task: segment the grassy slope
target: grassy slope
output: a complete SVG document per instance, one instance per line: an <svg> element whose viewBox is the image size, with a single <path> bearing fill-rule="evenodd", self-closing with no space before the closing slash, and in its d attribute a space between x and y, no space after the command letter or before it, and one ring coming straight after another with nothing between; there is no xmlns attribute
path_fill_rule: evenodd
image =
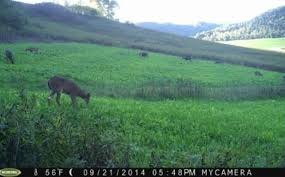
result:
<svg viewBox="0 0 285 177"><path fill-rule="evenodd" d="M227 41L221 41L221 43L227 44L244 47L251 48L266 50L276 51L281 52L285 52L285 38L269 38L265 39L261 39L245 40Z"/></svg>
<svg viewBox="0 0 285 177"><path fill-rule="evenodd" d="M24 81L29 79L27 74L32 73L31 77L33 77L35 85L30 85L31 89L34 88L44 89L46 87L45 82L48 78L54 75L59 74L74 78L85 83L87 82L97 87L104 85L135 88L149 83L174 84L176 80L181 80L205 86L215 87L232 86L268 86L279 85L283 83L282 74L275 72L265 71L261 71L265 77L255 77L254 72L259 70L251 68L226 64L215 64L215 62L195 60L191 62L182 60L178 57L164 55L156 53L151 53L149 58L139 58L137 50L104 47L96 45L72 43L70 44L32 44L0 45L0 49L13 48L16 54L17 65L13 66L2 65L1 71L3 76L2 80L8 88L15 83L15 80ZM40 55L25 53L24 48L36 46L42 50ZM86 68L83 71L79 68ZM22 76L24 78L14 78ZM15 76L13 73L19 73ZM34 73L38 73L35 77ZM3 59L1 62L4 63Z"/></svg>
<svg viewBox="0 0 285 177"><path fill-rule="evenodd" d="M149 101L141 99L137 100L125 98L111 98L97 92L105 83L110 87L114 85L124 85L127 90L146 82L167 80L192 79L208 85L223 86L229 83L233 84L258 85L277 84L281 82L281 74L273 72L264 72L264 77L258 78L253 75L255 69L238 66L216 64L204 61L187 62L175 57L152 53L148 59L138 58L138 51L84 44L32 44L0 45L1 49L8 47L15 48L17 57L17 65L8 65L1 61L0 77L1 81L0 102L0 124L8 124L10 128L5 133L0 129L0 135L4 137L0 139L1 149L12 138L18 136L14 130L16 120L21 128L20 145L18 153L18 166L109 166L147 167L151 166L182 167L283 167L285 163L284 145L285 121L284 99L245 101L234 102L186 99L178 100ZM70 101L67 96L62 96L62 105L59 109L53 101L52 107L48 107L46 99L49 93L46 85L47 79L56 74L62 74L73 78L85 88L92 92L93 97L88 108L82 105L82 100L79 101L79 110L75 113L71 110ZM18 103L19 99L14 91L20 90L23 86L27 88L29 97L32 101L26 104ZM38 46L43 50L41 55L26 54L23 49L28 46ZM9 159L9 154L1 153L1 159ZM17 103L16 108L11 110L13 103Z"/></svg>
<svg viewBox="0 0 285 177"><path fill-rule="evenodd" d="M181 37L174 35L147 30L134 26L111 21L98 17L90 17L74 15L67 12L61 13L65 10L60 9L52 11L44 7L32 6L27 5L18 7L29 16L29 24L25 27L26 35L31 35L35 38L57 40L98 43L106 45L110 45L124 47L129 47L154 51L181 56L188 55L192 55L200 59L215 60L222 60L229 63L251 66L265 69L285 72L285 65L284 54L277 53L243 48L203 41L190 38Z"/></svg>

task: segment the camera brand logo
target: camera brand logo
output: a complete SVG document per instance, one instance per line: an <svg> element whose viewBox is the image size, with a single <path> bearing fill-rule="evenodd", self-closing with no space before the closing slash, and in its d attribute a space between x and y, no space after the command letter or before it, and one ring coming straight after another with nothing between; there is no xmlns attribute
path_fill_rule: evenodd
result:
<svg viewBox="0 0 285 177"><path fill-rule="evenodd" d="M5 169L1 169L0 172L0 176L7 177L15 177L20 175L21 173L21 171L17 169L13 168L3 168Z"/></svg>

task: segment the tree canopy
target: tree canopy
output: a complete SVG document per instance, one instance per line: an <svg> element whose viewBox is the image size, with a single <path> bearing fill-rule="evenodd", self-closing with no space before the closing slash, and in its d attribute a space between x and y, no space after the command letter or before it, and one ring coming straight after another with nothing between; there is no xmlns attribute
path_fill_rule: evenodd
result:
<svg viewBox="0 0 285 177"><path fill-rule="evenodd" d="M68 6L65 8L67 8L73 12L77 14L86 15L92 16L103 15L99 12L97 12L99 11L95 9L87 6L73 5L72 6Z"/></svg>
<svg viewBox="0 0 285 177"><path fill-rule="evenodd" d="M0 22L2 27L0 28L4 29L2 28L10 29L8 28L16 29L20 29L24 23L24 19L23 18L14 6L15 6L14 2L13 2L10 0L0 0Z"/></svg>
<svg viewBox="0 0 285 177"><path fill-rule="evenodd" d="M116 0L89 0L91 4L92 2L96 7L96 8L101 14L109 19L113 19L115 14L114 11L118 6L118 4Z"/></svg>

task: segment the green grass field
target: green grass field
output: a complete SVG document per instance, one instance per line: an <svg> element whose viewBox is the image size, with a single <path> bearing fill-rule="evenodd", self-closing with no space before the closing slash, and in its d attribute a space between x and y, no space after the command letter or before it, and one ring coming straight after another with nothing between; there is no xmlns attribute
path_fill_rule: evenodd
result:
<svg viewBox="0 0 285 177"><path fill-rule="evenodd" d="M221 43L228 44L242 47L253 48L258 49L275 51L280 52L285 52L285 38L268 38L266 39L259 39L247 40L243 40L229 41L223 42Z"/></svg>
<svg viewBox="0 0 285 177"><path fill-rule="evenodd" d="M46 82L52 75L62 75L73 78L79 82L87 83L92 87L99 87L103 85L118 86L131 89L152 83L171 84L175 84L178 80L204 86L216 87L231 86L272 86L279 85L283 83L282 73L266 71L258 69L227 64L215 64L215 62L198 60L200 58L194 58L193 61L186 61L179 57L172 56L155 53L150 53L150 58L145 58L139 57L137 50L116 48L114 47L104 47L96 45L80 44L76 43L64 44L32 44L2 45L0 47L2 51L6 48L14 48L16 55L16 66L6 65L4 60L1 61L2 82L6 83L1 87L8 87L9 89L15 84L15 80L20 81L31 80L32 77L33 82L26 85L29 89L46 89ZM38 46L41 50L41 54L34 54L26 53L24 49L31 46ZM261 77L255 77L254 71L260 71L265 76Z"/></svg>
<svg viewBox="0 0 285 177"><path fill-rule="evenodd" d="M263 95L262 90L268 89L273 93L275 87L280 87L284 84L283 74L275 72L259 70L252 68L226 64L217 64L213 62L200 60L186 61L178 57L152 53L146 58L139 57L137 50L125 49L87 44L72 43L68 44L47 44L31 43L27 44L0 44L0 51L11 47L16 53L16 65L7 64L3 58L0 62L0 150L0 159L6 159L0 162L0 166L41 167L59 166L64 167L92 167L96 166L115 167L285 167L285 136L285 102L284 97L277 95ZM46 81L53 75L61 75L73 79L92 94L91 104L87 106L80 100L77 110L72 110L68 95L62 96L62 104L59 108L54 101L51 106L46 105L49 92ZM239 88L239 93L246 95L252 92L258 94L249 98L240 97L237 101L231 97L236 90L232 88ZM24 48L34 46L41 48L41 54L25 53ZM264 77L254 76L254 71L260 71ZM203 96L192 98L191 93ZM223 95L225 88L230 95ZM211 98L217 94L222 97ZM205 88L205 92L198 91ZM214 94L209 96L211 90ZM259 98L260 94L265 97Z"/></svg>
<svg viewBox="0 0 285 177"><path fill-rule="evenodd" d="M2 76L3 88L9 89L17 85L22 82L24 87L30 90L40 91L47 88L47 80L54 75L62 75L73 79L82 84L85 84L92 94L103 96L128 97L141 97L147 99L198 97L209 97L229 99L237 99L240 97L253 98L279 94L281 85L285 82L281 73L266 71L234 65L224 64L216 64L210 61L203 61L197 58L190 62L177 57L151 53L151 58L142 58L138 56L138 51L129 49L124 49L105 47L101 47L96 45L78 44L75 43L71 44L55 44L51 45L43 44L35 44L42 49L40 55L26 53L24 49L34 44L2 45L1 49L4 50L5 47L14 49L17 56L17 65L11 67L10 69L2 68ZM260 71L264 77L257 77L253 72ZM5 63L3 59L1 63ZM3 65L0 67L7 67Z"/></svg>

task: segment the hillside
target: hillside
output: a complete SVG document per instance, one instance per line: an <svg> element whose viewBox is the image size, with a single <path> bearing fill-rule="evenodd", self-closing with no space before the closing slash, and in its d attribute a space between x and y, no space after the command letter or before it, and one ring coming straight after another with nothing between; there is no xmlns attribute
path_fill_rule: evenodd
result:
<svg viewBox="0 0 285 177"><path fill-rule="evenodd" d="M140 23L136 24L137 26L142 27L148 29L154 30L162 32L170 33L182 36L190 37L194 37L196 34L201 32L210 30L216 28L221 25L216 24L203 22L196 25L180 25L168 23L161 23L147 22L143 22L145 23Z"/></svg>
<svg viewBox="0 0 285 177"><path fill-rule="evenodd" d="M12 44L0 45L0 51L6 48L13 48L16 54L16 67L4 65L5 60L0 61L2 70L1 75L6 77L0 77L3 87L12 88L28 79L30 71L39 75L31 75L33 81L26 86L28 90L45 90L47 85L42 82L55 75L62 75L70 77L83 84L89 85L92 94L100 96L127 97L137 97L150 98L171 98L206 97L227 98L231 99L231 95L226 95L229 90L221 91L216 94L211 93L217 88L221 89L226 88L231 90L231 87L235 87L235 91L242 93L231 94L237 98L241 96L248 99L252 96L243 93L248 86L259 91L250 93L262 97L273 93L274 88L270 89L272 93L265 93L267 86L278 86L283 84L283 74L278 72L264 71L253 68L209 61L204 61L194 57L192 61L183 60L179 57L166 55L157 53L149 53L149 58L143 58L138 55L139 50L127 49L91 44L67 43L54 43L50 44L34 43L26 43L22 44ZM40 48L40 54L36 54L25 52L25 48L36 46ZM256 77L254 73L256 71L263 73L263 77ZM200 88L200 92L196 93L196 88ZM19 73L16 77L12 72ZM35 69L35 65L40 66ZM7 67L12 68L7 71ZM20 83L15 83L15 79Z"/></svg>
<svg viewBox="0 0 285 177"><path fill-rule="evenodd" d="M241 40L247 39L266 38L274 38L285 37L285 6L280 7L264 13L257 17L249 21L241 23L222 26L215 29L197 34L194 38L212 41L218 41Z"/></svg>
<svg viewBox="0 0 285 177"><path fill-rule="evenodd" d="M123 24L115 21L111 21L101 17L95 16L86 16L75 14L60 6L48 3L32 5L29 4L17 3L17 7L27 18L27 22L22 30L18 30L6 32L1 31L0 41L4 42L19 41L36 41L51 42L55 41L68 42L95 43L103 45L123 47L146 50L156 52L180 56L190 55L199 59L219 61L228 63L248 66L283 72L285 72L285 63L284 59L285 55L277 53L243 48L209 42L185 37L143 29L130 24Z"/></svg>

